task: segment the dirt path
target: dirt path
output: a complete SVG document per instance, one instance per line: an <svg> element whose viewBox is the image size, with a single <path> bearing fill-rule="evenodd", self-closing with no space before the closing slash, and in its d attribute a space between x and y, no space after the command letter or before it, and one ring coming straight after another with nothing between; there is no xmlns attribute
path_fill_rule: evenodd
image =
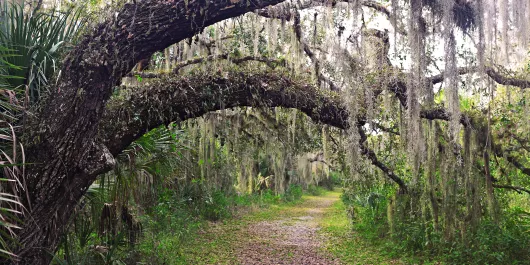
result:
<svg viewBox="0 0 530 265"><path fill-rule="evenodd" d="M387 264L391 265L402 264L442 264L440 263L425 263L420 260L392 256L378 245L374 245L371 241L352 230L351 220L347 218L345 206L339 199L341 191L328 192L321 196L304 196L303 201L292 204L273 204L266 208L255 209L240 216L223 222L211 223L191 240L182 246L178 259L167 265L219 265L223 264L230 265L252 265L256 264L265 265L313 265L320 264L324 265L343 264Z"/></svg>
<svg viewBox="0 0 530 265"><path fill-rule="evenodd" d="M241 234L239 238L242 239L234 251L239 263L247 265L258 264L265 265L272 264L276 265L283 264L315 265L320 264L343 264L338 260L333 258L325 252L321 250L322 245L327 239L318 233L319 227L319 220L323 219L323 215L339 198L339 193L334 192L321 196L315 197L311 196L306 198L303 202L294 206L290 206L276 212L272 217L265 220L254 222L250 222L248 226L240 231Z"/></svg>

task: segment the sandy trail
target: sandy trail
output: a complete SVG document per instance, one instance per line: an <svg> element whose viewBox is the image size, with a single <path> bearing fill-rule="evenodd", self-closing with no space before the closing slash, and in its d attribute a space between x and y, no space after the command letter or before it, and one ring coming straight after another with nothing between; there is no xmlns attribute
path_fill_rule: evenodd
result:
<svg viewBox="0 0 530 265"><path fill-rule="evenodd" d="M332 193L323 196L313 197L309 197L302 203L293 207L289 207L275 216L275 220L263 221L252 223L240 232L244 234L240 243L235 251L238 259L239 263L247 265L257 264L266 265L272 264L276 265L283 264L309 265L326 264L342 264L339 260L332 258L321 250L321 246L327 239L318 233L319 228L318 224L323 215L339 198L336 193Z"/></svg>

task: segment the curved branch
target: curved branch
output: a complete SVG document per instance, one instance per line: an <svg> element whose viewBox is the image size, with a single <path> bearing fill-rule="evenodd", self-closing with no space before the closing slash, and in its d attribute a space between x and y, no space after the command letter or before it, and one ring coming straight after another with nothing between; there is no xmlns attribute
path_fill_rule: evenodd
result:
<svg viewBox="0 0 530 265"><path fill-rule="evenodd" d="M285 61L283 60L271 59L266 57L256 56L232 57L227 53L217 55L212 55L205 57L201 57L185 61L178 64L174 67L173 72L177 74L181 69L185 67L190 65L203 63L208 61L223 60L228 60L233 63L240 64L249 61L254 61L261 62L266 64L270 67L273 68L277 66L285 66Z"/></svg>
<svg viewBox="0 0 530 265"><path fill-rule="evenodd" d="M372 122L372 124L374 127L374 129L377 129L383 132L386 132L395 135L400 135L399 128L391 127L387 127L377 122Z"/></svg>
<svg viewBox="0 0 530 265"><path fill-rule="evenodd" d="M27 160L31 167L28 166L27 179L32 209L24 218L24 224L17 236L18 244L13 252L20 258L20 264L40 265L49 263L51 255L56 249L72 213L77 204L97 175L111 169L114 162L106 147L96 138L98 124L104 112L106 103L121 80L141 59L150 58L152 54L182 40L193 36L204 28L225 19L239 16L251 11L282 2L281 0L240 1L222 0L215 1L154 0L144 0L126 4L115 15L91 29L71 51L62 65L61 75L53 92L35 120L27 122Z"/></svg>
<svg viewBox="0 0 530 265"><path fill-rule="evenodd" d="M514 155L507 153L506 153L502 150L500 145L496 144L493 144L493 150L495 154L496 155L500 157L504 157L508 162L518 169L524 174L528 176L530 176L530 168L527 167L517 159Z"/></svg>
<svg viewBox="0 0 530 265"><path fill-rule="evenodd" d="M222 75L200 74L174 78L168 77L157 80L151 80L142 87L124 88L120 95L109 102L99 129L100 137L113 155L117 155L136 139L148 131L163 124L167 124L173 121L180 121L201 116L208 112L232 107L245 106L264 108L277 107L294 108L298 109L315 121L343 129L348 128L348 114L341 101L339 96L333 92L325 92L307 83L303 80L297 80L285 77L284 73L276 71L262 72L257 71L252 73L240 72L227 72ZM379 160L373 151L362 144L363 148L362 152L375 166L379 168L401 187L402 191L407 189L404 182ZM358 120L365 120L362 116Z"/></svg>
<svg viewBox="0 0 530 265"><path fill-rule="evenodd" d="M366 146L365 141L367 140L367 136L362 128L359 128L359 133L361 137L360 142L361 154L365 155L372 163L374 165L381 169L388 177L398 184L402 193L406 193L409 191L408 190L407 186L403 180L399 177L389 168L383 163L379 161L374 151L370 149L370 148Z"/></svg>
<svg viewBox="0 0 530 265"><path fill-rule="evenodd" d="M229 60L229 62L236 64L243 64L241 63L252 61L264 63L269 67L274 68L280 66L286 66L285 60L266 58L268 57L256 56L230 57L228 52L223 54L215 55L209 55L205 57L199 57L178 63L173 69L172 72L175 74L179 74L180 70L188 66L214 61L221 60ZM126 76L131 77L138 76L144 78L160 78L168 75L167 73L147 72L131 72Z"/></svg>
<svg viewBox="0 0 530 265"><path fill-rule="evenodd" d="M488 66L484 66L484 70L487 75L497 83L501 85L512 86L522 88L520 89L530 88L530 80L526 79L510 77L503 75L497 71L494 67ZM461 75L479 72L479 68L475 66L472 67L462 67L458 68L458 74ZM433 84L436 84L444 81L444 73L439 74L429 78Z"/></svg>
<svg viewBox="0 0 530 265"><path fill-rule="evenodd" d="M201 116L207 112L241 106L248 106L266 108L281 106L287 108L297 108L317 122L325 123L338 128L348 128L348 115L346 110L342 107L339 96L334 93L326 93L302 80L298 80L285 77L284 73L278 71L256 72L231 71L216 75L211 73L198 73L193 75L171 77L167 76L160 79L150 80L142 87L124 88L120 95L109 102L99 129L100 137L113 155L117 154L137 138L146 132L161 125L176 121L180 121Z"/></svg>
<svg viewBox="0 0 530 265"><path fill-rule="evenodd" d="M407 86L406 81L403 80L404 76L395 76L389 81L387 89L395 95L398 99L403 107L407 109ZM450 113L444 107L439 106L433 108L427 109L423 108L420 112L420 117L429 120L442 120L449 121L450 117ZM460 123L465 126L474 125L478 125L476 120L475 120L469 115L465 113L461 113Z"/></svg>
<svg viewBox="0 0 530 265"><path fill-rule="evenodd" d="M522 192L526 192L526 193L530 194L530 190L523 187L516 186L504 185L493 184L494 189L495 188L498 188L507 189L515 191L520 194L522 194Z"/></svg>

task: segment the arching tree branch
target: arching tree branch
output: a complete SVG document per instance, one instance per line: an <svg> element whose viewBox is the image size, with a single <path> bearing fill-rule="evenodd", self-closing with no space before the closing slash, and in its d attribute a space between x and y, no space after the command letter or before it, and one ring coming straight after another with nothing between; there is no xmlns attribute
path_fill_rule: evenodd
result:
<svg viewBox="0 0 530 265"><path fill-rule="evenodd" d="M231 71L220 75L204 74L198 74L181 77L168 77L157 80L151 80L141 87L125 88L120 95L109 102L102 122L99 129L100 137L112 154L116 155L136 139L148 131L163 124L167 124L173 121L180 121L201 116L208 112L228 108L243 106L248 106L264 108L276 107L295 108L301 111L317 122L326 124L343 129L348 128L348 114L337 94L332 92L324 92L303 80L298 80L286 77L285 73L274 71L264 72L256 71L251 73ZM385 164L378 160L376 154L364 144L366 137L361 139L362 153L377 167L399 185L402 190L406 190L406 185L403 180L393 173ZM364 121L364 117L359 117L360 124Z"/></svg>
<svg viewBox="0 0 530 265"><path fill-rule="evenodd" d="M530 190L522 187L516 186L507 185L503 185L493 184L494 189L495 188L498 188L507 189L515 191L520 194L522 194L522 192L526 192L526 193L530 194Z"/></svg>
<svg viewBox="0 0 530 265"><path fill-rule="evenodd" d="M500 73L493 67L489 66L484 66L484 70L487 75L497 83L501 85L513 86L521 88L521 89L530 88L530 80L526 79L511 77L506 76ZM464 67L458 68L458 74L461 75L475 73L479 72L479 68L475 66L471 67ZM439 74L429 78L433 84L439 83L443 82L444 78L444 73Z"/></svg>
<svg viewBox="0 0 530 265"><path fill-rule="evenodd" d="M63 64L61 74L53 93L36 119L27 123L29 135L25 135L28 156L27 179L32 209L24 218L24 224L17 237L19 242L14 251L20 259L20 264L48 264L59 243L62 234L75 207L97 175L112 168L114 161L108 149L96 138L98 124L104 112L106 102L110 97L114 88L139 60L151 57L152 54L182 40L193 36L205 27L226 19L282 2L282 0L236 1L227 0L209 1L177 0L173 1L151 0L144 0L126 4L113 16L103 23L93 28L68 55Z"/></svg>
<svg viewBox="0 0 530 265"><path fill-rule="evenodd" d="M180 121L201 116L208 112L228 108L249 106L267 108L280 106L287 108L296 108L303 112L316 121L340 128L347 128L347 111L342 107L339 96L333 93L326 93L321 91L305 81L286 77L285 73L274 71L265 72L259 71L253 73L229 71L217 75L209 73L196 74L182 77L175 76L152 80L141 87L126 88L120 93L124 95L110 101L99 129L101 138L112 153L116 155L134 140L146 132L161 125L174 121Z"/></svg>

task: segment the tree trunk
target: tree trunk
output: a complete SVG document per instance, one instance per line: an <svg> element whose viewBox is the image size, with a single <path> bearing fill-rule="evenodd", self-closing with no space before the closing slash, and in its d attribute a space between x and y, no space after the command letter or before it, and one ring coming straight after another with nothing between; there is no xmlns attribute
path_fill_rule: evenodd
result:
<svg viewBox="0 0 530 265"><path fill-rule="evenodd" d="M97 175L110 170L114 163L113 156L97 137L97 128L112 90L139 60L150 57L153 53L200 32L204 27L231 17L235 17L250 11L283 1L282 0L240 1L229 0L221 1L166 1L146 0L136 4L127 4L112 18L105 23L95 27L66 58L58 84L40 115L30 125L27 131L33 132L25 138L29 163L27 177L30 199L26 204L29 211L24 218L24 224L18 236L19 244L16 250L19 260L12 263L40 265L49 263L70 218L75 207Z"/></svg>

